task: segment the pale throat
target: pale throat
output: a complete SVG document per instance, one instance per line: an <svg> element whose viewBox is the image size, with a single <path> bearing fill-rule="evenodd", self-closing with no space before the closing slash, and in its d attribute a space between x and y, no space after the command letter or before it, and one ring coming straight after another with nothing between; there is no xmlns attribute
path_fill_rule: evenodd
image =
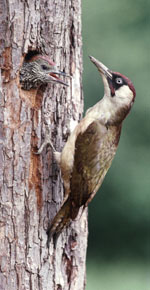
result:
<svg viewBox="0 0 150 290"><path fill-rule="evenodd" d="M118 118L118 114L123 108L127 109L129 108L133 98L133 94L131 90L126 86L121 88L117 91L116 90L116 95L113 97L105 95L104 96L98 103L87 111L86 116L87 114L90 118L90 114L93 119L97 119L99 120L103 123L105 124L108 122L109 122Z"/></svg>

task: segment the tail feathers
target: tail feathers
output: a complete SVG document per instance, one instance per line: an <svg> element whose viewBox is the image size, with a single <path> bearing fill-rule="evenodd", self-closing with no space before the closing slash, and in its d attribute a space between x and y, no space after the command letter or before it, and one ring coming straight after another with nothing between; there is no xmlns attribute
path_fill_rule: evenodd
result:
<svg viewBox="0 0 150 290"><path fill-rule="evenodd" d="M70 210L71 212L70 201L71 200L67 200L60 209L54 218L52 222L52 223L48 229L47 234L48 236L47 245L49 248L49 244L53 236L54 244L56 247L57 240L64 227L65 227L70 223L71 219Z"/></svg>
<svg viewBox="0 0 150 290"><path fill-rule="evenodd" d="M80 208L73 207L72 203L71 203L70 199L67 199L65 203L62 206L54 218L51 225L50 226L47 231L48 238L47 243L48 248L49 247L49 243L53 237L54 245L56 247L57 240L60 234L65 227L68 226L71 221L75 219L78 213L79 209Z"/></svg>

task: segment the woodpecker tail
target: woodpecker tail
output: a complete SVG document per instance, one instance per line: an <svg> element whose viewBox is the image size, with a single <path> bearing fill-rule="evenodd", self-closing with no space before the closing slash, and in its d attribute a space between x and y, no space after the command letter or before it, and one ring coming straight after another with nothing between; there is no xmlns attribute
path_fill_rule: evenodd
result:
<svg viewBox="0 0 150 290"><path fill-rule="evenodd" d="M64 228L64 227L68 226L71 221L75 219L78 213L79 209L80 208L76 208L72 207L72 204L69 197L64 204L62 206L54 218L51 225L50 226L47 231L48 238L47 243L48 248L49 246L49 244L53 236L54 244L55 248L56 246L57 240L60 234Z"/></svg>

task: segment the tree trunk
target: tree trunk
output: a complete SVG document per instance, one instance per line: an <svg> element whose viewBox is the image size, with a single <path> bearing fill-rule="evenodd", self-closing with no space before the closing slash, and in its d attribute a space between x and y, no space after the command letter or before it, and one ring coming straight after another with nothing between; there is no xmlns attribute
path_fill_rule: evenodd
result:
<svg viewBox="0 0 150 290"><path fill-rule="evenodd" d="M54 159L50 148L45 148L40 156L33 154L42 142L47 126L51 132L51 139L55 148L61 151L75 122L81 118L83 106L81 78L82 70L81 12L81 0L35 0L31 1L25 0L0 0L0 63L1 67L0 82L0 208L0 290L8 290L37 290L66 289L79 290L85 288L85 266L87 239L87 225L86 212L79 214L76 221L63 231L59 238L55 250L52 241L49 250L46 245L47 239L46 230L59 208L63 199L63 186L59 169ZM42 53L47 55L56 63L59 68L72 76L68 81L69 87L56 84L50 84L36 91L26 91L21 89L19 82L19 71L25 58L32 53Z"/></svg>

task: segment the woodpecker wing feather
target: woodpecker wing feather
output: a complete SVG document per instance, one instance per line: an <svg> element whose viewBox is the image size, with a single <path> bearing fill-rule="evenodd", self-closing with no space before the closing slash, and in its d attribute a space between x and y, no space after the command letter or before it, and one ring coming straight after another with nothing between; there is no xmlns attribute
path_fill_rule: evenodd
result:
<svg viewBox="0 0 150 290"><path fill-rule="evenodd" d="M102 183L105 176L110 166L116 151L119 140L121 129L121 125L120 127L112 126L108 128L104 125L98 120L92 122L84 132L79 134L77 137L75 145L75 152L73 169L71 178L70 183L70 196L72 208L72 219L76 218L77 212L77 207L78 209L82 206L87 206L94 196ZM75 214L73 213L75 208Z"/></svg>
<svg viewBox="0 0 150 290"><path fill-rule="evenodd" d="M65 189L67 192L65 199L61 207L48 230L48 241L54 236L58 237L63 228L68 225L70 221L75 219L78 214L80 207L82 206L86 207L93 198L97 191L101 185L106 174L110 166L116 152L120 136L121 126L109 126L108 128L98 120L95 120L82 130L82 121L78 125L73 133L69 138L64 148L62 153L61 168ZM70 163L65 159L70 158ZM83 120L87 119L89 117L85 117ZM71 149L69 152L69 148Z"/></svg>

